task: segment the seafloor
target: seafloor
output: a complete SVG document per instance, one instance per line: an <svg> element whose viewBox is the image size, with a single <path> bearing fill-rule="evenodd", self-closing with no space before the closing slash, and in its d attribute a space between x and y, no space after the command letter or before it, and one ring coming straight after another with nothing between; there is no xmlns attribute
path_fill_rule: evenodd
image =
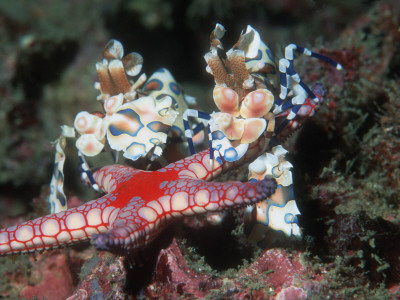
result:
<svg viewBox="0 0 400 300"><path fill-rule="evenodd" d="M213 228L203 222L181 222L167 229L151 246L134 259L97 252L89 243L41 254L0 257L0 299L108 299L163 298L264 299L270 297L278 299L394 299L400 297L400 206L400 3L396 1L267 1L192 0L70 1L0 1L0 229L48 213L46 199L53 166L53 149L50 142L57 138L62 124L72 125L76 112L98 110L93 84L96 79L94 64L100 60L103 46L111 37L120 40L127 51L140 52L144 58L144 70L148 75L160 67L168 68L189 94L195 96L203 109L209 111L214 80L205 71L203 56L209 47L209 35L217 22L222 23L228 31L224 39L224 45L233 44L244 27L251 23L279 59L286 44L297 43L329 56L343 65L345 72L339 73L309 58L299 57L296 61L296 69L306 83L321 82L326 90L325 102L316 115L283 145L290 151L289 159L293 164L296 199L301 212L302 241L270 238L260 247L249 244L243 237L240 212L227 215L222 223ZM73 143L67 148L66 190L71 206L94 196L80 181ZM231 171L225 178L241 180L246 170Z"/></svg>

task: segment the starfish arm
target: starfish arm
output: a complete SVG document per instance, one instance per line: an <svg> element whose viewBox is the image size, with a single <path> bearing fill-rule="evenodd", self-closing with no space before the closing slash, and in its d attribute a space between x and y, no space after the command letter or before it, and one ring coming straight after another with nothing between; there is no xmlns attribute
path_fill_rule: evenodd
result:
<svg viewBox="0 0 400 300"><path fill-rule="evenodd" d="M129 253L129 251L145 245L150 241L154 239L158 232L160 227L160 223L164 223L165 219L155 213L153 209L150 208L151 204L145 205L145 201L139 197L136 196L131 199L127 205L121 209L109 231L105 233L93 235L92 239L95 247L99 250L104 250L116 253Z"/></svg>
<svg viewBox="0 0 400 300"><path fill-rule="evenodd" d="M245 162L255 158L266 151L268 139L263 134L259 139L250 144L246 154L239 160L232 162L228 162L224 160L220 164L216 159L210 160L209 150L205 150L171 164L170 164L161 170L172 173L176 172L179 178L187 178L200 179L210 181L222 173L241 165Z"/></svg>
<svg viewBox="0 0 400 300"><path fill-rule="evenodd" d="M12 254L42 251L43 250L63 247L65 245L87 240L95 233L101 233L107 231L118 213L119 209L110 205L114 201L115 195L109 194L98 199L88 202L84 205L55 214L49 215L25 222L19 225L6 228L0 230L0 256Z"/></svg>
<svg viewBox="0 0 400 300"><path fill-rule="evenodd" d="M135 174L143 172L142 170L138 170L133 168L121 165L109 165L111 166L106 166L102 168L98 171L94 173L93 177L100 188L107 193L113 193L119 186L127 181L132 178Z"/></svg>
<svg viewBox="0 0 400 300"><path fill-rule="evenodd" d="M256 203L269 197L274 193L277 187L275 179L267 177L259 182L206 182L202 180L188 180L185 185L180 181L175 185L178 187L172 196L169 196L169 204L167 199L160 199L166 215L170 214L174 217L188 216L193 215L216 211L221 211L232 208L236 208Z"/></svg>

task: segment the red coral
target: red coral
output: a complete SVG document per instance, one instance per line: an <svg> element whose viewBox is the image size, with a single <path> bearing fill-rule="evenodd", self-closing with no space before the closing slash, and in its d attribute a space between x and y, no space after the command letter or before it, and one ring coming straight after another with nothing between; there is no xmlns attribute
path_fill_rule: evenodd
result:
<svg viewBox="0 0 400 300"><path fill-rule="evenodd" d="M32 299L36 297L39 299L64 299L72 293L74 289L74 284L73 275L69 267L68 258L67 253L57 253L53 252L52 255L46 256L48 255L43 256L39 263L36 265L34 270L32 270L33 276L40 280L36 285L28 285L22 289L20 296L21 298ZM55 289L48 287L58 287Z"/></svg>
<svg viewBox="0 0 400 300"><path fill-rule="evenodd" d="M264 299L271 296L271 292L276 293L276 299L281 299L286 296L288 297L284 299L296 299L291 297L297 296L302 297L306 295L307 291L293 286L296 284L307 286L309 290L318 283L311 280L305 279L305 268L300 259L300 251L289 255L285 250L279 249L275 249L267 250L250 266L239 271L233 276L225 277L224 274L219 275L213 274L201 273L189 268L185 261L175 239L170 246L170 247L160 252L157 265L152 283L146 288L145 295L152 299L186 297L203 298L207 296L213 296L226 297L236 299Z"/></svg>

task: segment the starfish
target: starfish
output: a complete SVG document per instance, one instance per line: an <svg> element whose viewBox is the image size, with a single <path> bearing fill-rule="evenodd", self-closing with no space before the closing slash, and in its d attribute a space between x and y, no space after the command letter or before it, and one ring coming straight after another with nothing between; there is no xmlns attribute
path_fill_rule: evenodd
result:
<svg viewBox="0 0 400 300"><path fill-rule="evenodd" d="M207 150L178 161L156 171L144 171L121 165L112 165L104 167L94 174L95 181L106 194L99 198L88 202L78 207L25 222L19 225L0 230L0 255L33 252L62 247L71 244L91 239L98 250L104 250L116 253L129 253L146 245L152 240L170 223L179 218L239 207L258 202L272 195L277 187L275 180L267 177L259 182L209 182L223 172L242 163L263 151L265 147L265 139L258 139L250 148L243 159L232 163L225 162L219 163L215 160L211 160Z"/></svg>

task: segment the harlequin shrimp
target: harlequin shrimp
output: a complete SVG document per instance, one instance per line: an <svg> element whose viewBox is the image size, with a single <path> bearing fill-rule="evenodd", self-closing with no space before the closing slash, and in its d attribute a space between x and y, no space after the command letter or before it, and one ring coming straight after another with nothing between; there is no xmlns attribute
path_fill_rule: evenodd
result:
<svg viewBox="0 0 400 300"><path fill-rule="evenodd" d="M194 153L192 139L194 134L189 125L189 117L206 119L209 127L209 136L212 149L211 153L228 161L235 161L244 155L249 143L255 140L265 131L272 136L278 136L285 127L290 123L292 127L296 127L295 122L299 123L300 119L313 114L324 93L320 86L316 86L317 95L302 81L294 68L294 51L326 62L341 71L342 66L326 56L313 52L308 49L292 44L285 47L285 58L280 59L278 71L271 51L261 39L259 33L250 26L247 27L246 32L241 35L238 41L229 51L225 52L220 41L226 31L222 25L218 24L211 35L211 51L205 55L207 66L206 70L213 75L216 83L213 93L214 102L220 111L209 114L193 110L188 110L184 112L185 134L188 140L190 152Z"/></svg>
<svg viewBox="0 0 400 300"><path fill-rule="evenodd" d="M124 158L134 161L145 156L153 160L160 157L168 137L175 138L182 136L183 128L182 113L188 108L187 101L194 104L194 98L185 95L168 70L163 68L156 71L147 81L146 74L139 75L142 69L143 59L140 54L133 52L124 56L122 43L112 39L106 45L103 52L104 59L96 64L99 81L95 83L95 88L101 92L97 100L103 104L104 112L97 112L91 113L84 111L77 113L74 123L74 127L62 126L62 135L56 142L55 170L51 183L50 207L52 212L58 212L66 209L66 203L63 191L63 175L65 138L79 136L76 142L76 146L81 162L82 175L83 179L91 184L94 189L98 189L85 157L92 157L97 155L105 149L105 145L113 151L122 151ZM115 154L115 161L119 155ZM136 81L131 79L136 77Z"/></svg>
<svg viewBox="0 0 400 300"><path fill-rule="evenodd" d="M257 225L281 231L288 235L300 236L300 229L297 223L298 210L293 195L291 165L285 158L286 150L278 144L287 126L297 126L293 121L300 122L314 111L319 99L300 79L293 66L293 50L326 61L340 70L341 66L328 58L294 45L289 45L284 59L279 62L280 91L278 96L277 72L270 50L261 40L258 33L250 26L231 50L225 53L219 40L223 36L224 28L218 24L211 36L211 52L206 55L209 70L214 76L217 85L213 94L217 107L222 111L211 115L187 109L183 115L185 134L188 138L190 149L194 153L192 135L202 126L197 126L192 130L188 124L188 117L201 117L208 120L211 148L178 161L155 171L145 171L118 164L106 166L92 173L84 157L96 155L108 144L112 150L121 151L127 159L135 160L148 154L153 158L162 155L162 146L173 127L182 128L175 122L186 104L175 99L180 93L172 78L165 69L147 81L143 74L135 82L128 78L140 74L142 57L135 53L123 56L123 49L119 42L111 41L105 48L103 61L96 65L100 81L96 86L102 92L97 99L103 103L105 113L80 112L75 119L75 128L64 126L62 135L56 143L56 162L54 175L52 179L50 199L53 212L64 209L63 172L65 139L80 134L76 144L82 160L83 173L94 187L104 192L103 196L85 203L78 207L55 213L0 230L0 255L33 252L56 248L91 239L96 249L128 254L147 245L169 224L179 218L218 212L253 204L259 204L246 210L246 233L257 242L264 237ZM214 178L253 159L257 159L249 165L249 182L211 182ZM310 106L302 112L301 106Z"/></svg>
<svg viewBox="0 0 400 300"><path fill-rule="evenodd" d="M210 114L194 110L187 110L184 114L185 132L191 153L195 152L192 138L197 130L192 130L189 124L189 118L198 118L206 120L208 130L210 158L214 156L218 162L225 161L232 162L238 160L245 155L250 144L264 135L270 145L267 150L272 151L261 156L249 166L249 180L254 181L262 179L266 174L278 180L278 191L267 200L247 209L247 234L257 241L261 239L264 233L253 231L249 223L255 223L282 231L287 235L300 235L296 214L300 214L295 203L292 188L291 164L285 160L286 151L278 142L285 138L305 120L314 114L323 99L324 92L321 85L317 84L311 89L303 82L294 67L294 51L326 62L341 71L342 66L326 56L313 52L306 48L291 44L285 48L285 58L280 59L277 67L271 51L254 28L248 26L237 42L229 51L225 51L220 40L225 32L224 26L217 24L211 35L211 50L205 56L208 72L214 76L216 85L213 92L214 101L219 111Z"/></svg>

